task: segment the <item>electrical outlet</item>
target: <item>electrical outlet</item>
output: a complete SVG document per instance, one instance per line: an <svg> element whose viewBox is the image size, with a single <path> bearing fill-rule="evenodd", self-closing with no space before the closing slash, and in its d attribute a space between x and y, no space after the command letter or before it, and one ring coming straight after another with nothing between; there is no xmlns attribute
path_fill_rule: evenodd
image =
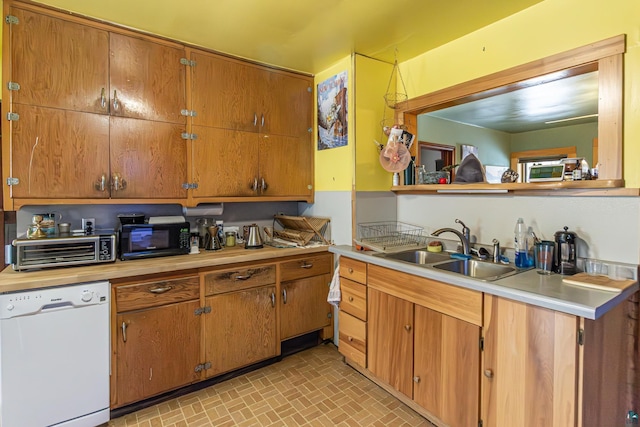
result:
<svg viewBox="0 0 640 427"><path fill-rule="evenodd" d="M95 218L82 218L82 228L86 235L87 234L93 234L95 230L96 226L95 225Z"/></svg>

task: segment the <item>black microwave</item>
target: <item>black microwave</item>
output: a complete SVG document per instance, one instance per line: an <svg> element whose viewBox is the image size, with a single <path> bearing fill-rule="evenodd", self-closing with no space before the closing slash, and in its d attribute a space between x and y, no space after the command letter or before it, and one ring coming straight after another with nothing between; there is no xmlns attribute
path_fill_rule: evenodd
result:
<svg viewBox="0 0 640 427"><path fill-rule="evenodd" d="M120 260L125 260L156 257L173 255L188 254L190 251L190 226L189 222L184 222L180 223L158 224L122 224L119 229L119 237L118 252Z"/></svg>

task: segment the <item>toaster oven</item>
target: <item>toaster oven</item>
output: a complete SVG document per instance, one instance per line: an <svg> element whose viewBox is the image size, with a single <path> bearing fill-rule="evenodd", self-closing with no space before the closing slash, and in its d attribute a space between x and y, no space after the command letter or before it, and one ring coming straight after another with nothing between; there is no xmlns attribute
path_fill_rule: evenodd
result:
<svg viewBox="0 0 640 427"><path fill-rule="evenodd" d="M100 263L114 262L116 258L116 243L115 233L99 235L85 235L55 236L38 239L18 238L6 247L6 257L13 269L19 271L55 267L76 266Z"/></svg>

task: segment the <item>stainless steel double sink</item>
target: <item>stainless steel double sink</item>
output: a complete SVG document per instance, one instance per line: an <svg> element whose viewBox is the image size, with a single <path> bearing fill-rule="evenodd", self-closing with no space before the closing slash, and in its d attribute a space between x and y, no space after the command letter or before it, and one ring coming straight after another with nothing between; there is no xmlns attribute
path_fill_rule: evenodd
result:
<svg viewBox="0 0 640 427"><path fill-rule="evenodd" d="M512 265L499 264L491 262L474 259L463 259L451 258L451 254L430 252L425 249L419 249L393 253L385 253L375 254L375 256L421 266L486 281L492 281L516 274L525 270L519 269Z"/></svg>

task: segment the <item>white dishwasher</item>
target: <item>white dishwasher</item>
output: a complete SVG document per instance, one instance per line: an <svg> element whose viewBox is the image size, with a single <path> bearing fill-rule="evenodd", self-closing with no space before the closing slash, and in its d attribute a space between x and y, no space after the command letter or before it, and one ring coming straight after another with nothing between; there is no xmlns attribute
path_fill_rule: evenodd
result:
<svg viewBox="0 0 640 427"><path fill-rule="evenodd" d="M110 330L110 282L95 282L10 293L0 295L0 427L39 427L54 426L77 427L94 427L109 421Z"/></svg>

